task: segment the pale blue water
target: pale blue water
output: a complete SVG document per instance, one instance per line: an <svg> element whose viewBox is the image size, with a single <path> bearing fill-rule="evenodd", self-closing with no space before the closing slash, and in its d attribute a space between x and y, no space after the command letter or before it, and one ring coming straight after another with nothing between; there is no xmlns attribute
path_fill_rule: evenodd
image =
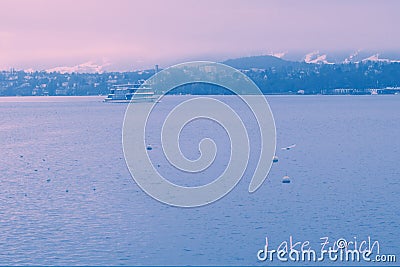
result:
<svg viewBox="0 0 400 267"><path fill-rule="evenodd" d="M122 125L126 104L103 104L100 97L58 98L45 97L0 99L0 264L85 265L187 264L192 265L222 264L227 265L272 265L268 262L260 263L257 259L256 252L263 248L265 236L269 237L271 246L276 247L291 235L297 241L310 241L317 250L320 237L366 240L369 236L380 243L381 254L395 254L400 258L400 184L399 180L400 124L400 96L269 96L268 99L276 120L279 163L274 165L266 182L253 195L247 192L254 164L250 164L245 176L234 190L224 198L208 206L190 209L176 208L159 203L141 191L131 178L123 157L121 138ZM197 154L197 141L206 135L214 138L221 147L227 144L226 133L210 121L189 125L182 133L183 152L194 159ZM191 185L205 184L212 175L220 172L230 150L226 149L216 160L217 165L201 176L189 181L178 178L173 182ZM165 166L165 160L157 154L157 138L149 137L154 146L151 156L160 166L161 172L170 173L175 171ZM185 97L174 96L160 105L160 111L169 109ZM244 107L238 102L233 101L244 120L253 120ZM281 184L281 178L287 173L292 178L291 184ZM155 116L150 130L156 130L161 116ZM297 143L293 150L283 151L278 148ZM257 155L257 137L251 145ZM225 102L233 97L219 97Z"/></svg>

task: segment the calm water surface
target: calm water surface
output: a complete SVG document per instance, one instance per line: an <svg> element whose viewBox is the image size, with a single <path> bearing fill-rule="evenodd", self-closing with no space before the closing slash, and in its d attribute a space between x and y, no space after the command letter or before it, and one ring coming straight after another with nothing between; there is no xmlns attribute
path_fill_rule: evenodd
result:
<svg viewBox="0 0 400 267"><path fill-rule="evenodd" d="M272 96L268 97L276 122L279 163L274 165L266 181L259 190L250 195L247 190L255 166L251 163L239 185L224 198L208 206L189 209L175 208L159 203L147 195L134 183L126 166L122 150L121 132L126 104L103 104L100 97L54 97L0 98L0 264L65 264L73 265L198 264L268 265L257 261L256 252L264 246L267 235L272 249L293 235L295 241L310 241L313 248L318 250L321 237L368 240L368 236L380 243L381 254L395 254L400 258L400 181L399 153L400 149L400 96ZM187 126L181 134L182 150L188 158L197 158L198 141L207 136L215 139L219 149L215 166L191 180L175 174L173 182L188 185L197 185L209 182L222 171L230 152L226 134L221 128L209 121L199 121ZM186 97L176 96L163 101L149 124L150 132L159 129L164 112ZM176 173L161 156L157 137L149 136L147 140L155 145L150 157L161 166L159 172ZM252 117L240 101L232 100L232 104L247 121L251 122ZM257 132L251 130L253 158L257 159ZM281 184L282 178L287 173L292 179L291 184ZM280 148L294 143L298 145L292 150L283 152ZM234 97L218 97L228 102Z"/></svg>

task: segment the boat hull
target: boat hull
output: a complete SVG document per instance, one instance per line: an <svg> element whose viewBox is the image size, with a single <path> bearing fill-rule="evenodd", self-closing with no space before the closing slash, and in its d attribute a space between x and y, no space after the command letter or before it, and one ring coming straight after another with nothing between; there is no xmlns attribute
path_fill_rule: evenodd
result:
<svg viewBox="0 0 400 267"><path fill-rule="evenodd" d="M149 103L156 102L156 97L152 98L133 98L129 100L127 99L109 99L107 98L103 100L103 102L110 103L145 103Z"/></svg>

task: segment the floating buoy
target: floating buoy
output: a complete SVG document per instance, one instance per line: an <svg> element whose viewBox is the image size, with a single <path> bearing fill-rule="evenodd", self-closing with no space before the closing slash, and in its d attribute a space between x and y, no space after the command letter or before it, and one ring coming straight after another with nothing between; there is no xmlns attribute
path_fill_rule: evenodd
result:
<svg viewBox="0 0 400 267"><path fill-rule="evenodd" d="M51 181L51 180L50 178L45 181L49 182Z"/></svg>
<svg viewBox="0 0 400 267"><path fill-rule="evenodd" d="M153 149L152 146L149 145L145 148L148 150L152 150Z"/></svg>
<svg viewBox="0 0 400 267"><path fill-rule="evenodd" d="M291 181L290 182L290 177L287 175L285 175L282 180L282 183L290 183Z"/></svg>
<svg viewBox="0 0 400 267"><path fill-rule="evenodd" d="M273 163L275 163L279 161L278 157L277 156L273 156Z"/></svg>

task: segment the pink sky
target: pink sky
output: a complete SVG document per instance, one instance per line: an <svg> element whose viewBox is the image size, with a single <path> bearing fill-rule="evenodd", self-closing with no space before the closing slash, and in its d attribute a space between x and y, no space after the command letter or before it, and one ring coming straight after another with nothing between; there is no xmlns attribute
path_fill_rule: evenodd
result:
<svg viewBox="0 0 400 267"><path fill-rule="evenodd" d="M190 59L220 60L231 57L252 55L283 51L342 50L370 49L385 50L400 50L400 36L398 12L400 8L400 1L266 1L208 0L196 1L192 0L126 1L121 0L89 1L40 0L32 1L0 1L0 70L12 67L41 69L67 65L74 65L91 60L99 63L108 62L122 69L134 69L151 66L157 63L164 65Z"/></svg>

